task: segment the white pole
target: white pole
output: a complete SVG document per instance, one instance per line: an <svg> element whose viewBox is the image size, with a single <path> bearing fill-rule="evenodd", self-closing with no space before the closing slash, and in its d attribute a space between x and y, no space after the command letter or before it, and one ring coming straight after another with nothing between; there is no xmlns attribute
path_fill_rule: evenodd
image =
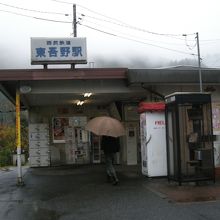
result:
<svg viewBox="0 0 220 220"><path fill-rule="evenodd" d="M23 180L22 179L22 174L21 157L21 134L20 117L20 93L19 88L17 88L16 93L16 138L17 156L17 173L18 171L17 180L17 185L19 186L23 186L24 184Z"/></svg>
<svg viewBox="0 0 220 220"><path fill-rule="evenodd" d="M202 80L201 65L200 51L199 42L199 35L197 31L196 36L197 40L197 44L198 58L198 62L199 74L199 78L200 90L201 94L203 91L202 84Z"/></svg>

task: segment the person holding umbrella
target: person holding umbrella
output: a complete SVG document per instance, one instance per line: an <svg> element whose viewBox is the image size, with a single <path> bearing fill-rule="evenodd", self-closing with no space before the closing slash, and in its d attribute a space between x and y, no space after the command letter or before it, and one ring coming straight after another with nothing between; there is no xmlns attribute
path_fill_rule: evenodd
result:
<svg viewBox="0 0 220 220"><path fill-rule="evenodd" d="M115 153L119 151L119 141L118 137L125 135L125 129L122 123L118 120L114 118L107 116L99 116L92 119L86 124L85 129L97 135L102 136L101 144L101 148L102 148L105 154L106 166L107 177L113 180L113 185L117 185L119 182L116 172L113 165L113 160Z"/></svg>
<svg viewBox="0 0 220 220"><path fill-rule="evenodd" d="M114 156L116 152L119 152L119 142L118 138L109 136L102 136L101 143L101 149L104 151L105 157L106 168L107 178L108 181L112 181L113 185L117 185L119 182L115 169L113 165Z"/></svg>

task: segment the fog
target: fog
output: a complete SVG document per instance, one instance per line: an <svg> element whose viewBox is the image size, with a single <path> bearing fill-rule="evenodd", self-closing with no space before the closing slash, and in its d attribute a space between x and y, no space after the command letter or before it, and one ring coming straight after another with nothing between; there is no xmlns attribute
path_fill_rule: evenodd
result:
<svg viewBox="0 0 220 220"><path fill-rule="evenodd" d="M87 42L88 64L77 66L110 67L147 68L156 68L180 65L191 65L196 66L198 62L197 47L194 33L199 32L200 46L200 52L202 60L202 65L208 67L220 67L220 33L218 21L220 17L218 9L220 5L219 0L211 0L207 1L191 0L180 1L172 0L151 0L147 1L143 0L138 0L134 2L113 0L109 1L92 0L65 0L61 1L47 0L1 0L0 3L11 5L16 7L14 8L0 4L0 14L1 18L0 27L1 32L0 51L0 69L21 68L42 68L42 66L31 66L30 55L30 37L73 37L72 20L72 4L77 3L77 37L87 37ZM35 12L32 10L60 12L70 15L67 16ZM62 20L70 23L51 22L37 18L56 20ZM28 10L17 9L18 7L28 9ZM187 37L180 36L187 33ZM168 33L174 35L168 35L163 33ZM119 22L119 26L114 24Z"/></svg>
<svg viewBox="0 0 220 220"><path fill-rule="evenodd" d="M128 60L116 60L109 58L110 59L106 59L98 57L94 59L94 63L92 63L92 66L97 67L110 67L108 68L115 67L123 67L133 69L152 68L161 68L185 65L188 66L197 66L198 64L198 62L193 59L174 60L162 59L151 60L150 58L146 57L145 58L136 56L138 57L130 58L126 59Z"/></svg>

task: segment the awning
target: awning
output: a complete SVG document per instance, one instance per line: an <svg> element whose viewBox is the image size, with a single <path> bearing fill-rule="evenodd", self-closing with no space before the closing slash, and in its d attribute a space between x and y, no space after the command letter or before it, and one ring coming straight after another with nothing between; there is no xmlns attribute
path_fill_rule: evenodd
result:
<svg viewBox="0 0 220 220"><path fill-rule="evenodd" d="M151 111L149 112L156 111L164 111L165 109L165 103L163 102L140 102L138 106L138 111L139 115L141 113Z"/></svg>

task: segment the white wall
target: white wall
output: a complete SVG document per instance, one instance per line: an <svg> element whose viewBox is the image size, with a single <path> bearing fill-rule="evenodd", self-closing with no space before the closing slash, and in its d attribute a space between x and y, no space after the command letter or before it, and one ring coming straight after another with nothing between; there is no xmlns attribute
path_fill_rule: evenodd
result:
<svg viewBox="0 0 220 220"><path fill-rule="evenodd" d="M87 116L88 119L101 115L108 115L108 108L97 108L97 106L83 106L79 108L73 105L67 106L52 106L32 107L29 111L29 123L48 123L50 127L50 131L52 131L51 127L52 121L52 117L61 116L65 117L80 116ZM199 92L199 85L195 86L189 85L190 86L172 85L157 85L152 88L157 92L163 95L167 95L176 92ZM212 92L212 102L220 102L220 86L214 86L216 91ZM60 155L61 161L64 161L65 153L64 149L63 144L58 144L54 145L60 150ZM126 163L126 150L125 141L124 139L121 151L122 153L121 158L124 163ZM151 95L148 91L144 91L144 97L146 97L146 101L154 101L155 94ZM139 126L139 118L134 120ZM220 134L217 138L220 140ZM140 137L136 137L138 138L137 143ZM134 100L128 100L131 102ZM64 110L62 114L62 109ZM129 104L125 106L129 106ZM56 87L56 85L53 86ZM46 85L45 88L46 90ZM52 140L51 141L52 144Z"/></svg>

